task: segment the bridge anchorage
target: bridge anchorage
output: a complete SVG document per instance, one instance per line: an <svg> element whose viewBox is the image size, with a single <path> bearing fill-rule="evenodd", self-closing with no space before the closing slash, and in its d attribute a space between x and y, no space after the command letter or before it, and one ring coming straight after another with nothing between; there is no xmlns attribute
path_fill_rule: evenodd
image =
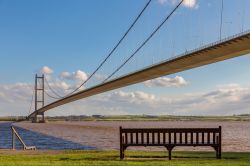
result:
<svg viewBox="0 0 250 166"><path fill-rule="evenodd" d="M38 76L36 73L35 80L35 112L37 113L33 115L35 116L30 117L30 120L34 123L44 123L45 121L44 112L40 112L36 111L39 110L39 109L44 107L45 100L44 99L44 91L45 93L44 87L45 89L44 82L44 78L45 80L44 73L42 76Z"/></svg>

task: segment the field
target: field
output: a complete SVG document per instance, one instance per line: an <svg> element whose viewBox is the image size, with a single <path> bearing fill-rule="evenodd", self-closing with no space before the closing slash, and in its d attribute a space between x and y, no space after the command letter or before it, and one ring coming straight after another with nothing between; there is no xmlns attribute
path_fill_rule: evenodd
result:
<svg viewBox="0 0 250 166"><path fill-rule="evenodd" d="M154 165L189 166L201 165L205 166L209 166L213 165L216 166L238 166L236 165L245 166L249 166L250 160L250 153L232 153L228 152L223 154L223 158L220 160L214 158L214 153L206 152L174 152L173 155L174 159L170 161L165 158L167 158L166 153L162 152L156 152L128 151L126 154L127 158L123 161L120 161L118 151L35 151L31 152L15 151L0 151L0 165L13 166L32 165L112 165L116 166L121 165Z"/></svg>
<svg viewBox="0 0 250 166"><path fill-rule="evenodd" d="M231 121L250 121L250 115L247 114L245 115L222 116L179 116L163 115L159 116L151 115L127 115L107 116L98 115L88 116L83 115L81 116L66 116L50 117L46 117L47 120L52 121L181 121ZM0 117L0 121L22 121L26 119L26 117L22 116L16 117L18 116L13 116L11 117Z"/></svg>

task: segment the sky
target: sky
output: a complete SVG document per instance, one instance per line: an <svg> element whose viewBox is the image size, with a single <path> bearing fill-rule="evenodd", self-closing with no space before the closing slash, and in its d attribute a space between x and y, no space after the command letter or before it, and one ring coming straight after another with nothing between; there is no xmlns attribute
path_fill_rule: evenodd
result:
<svg viewBox="0 0 250 166"><path fill-rule="evenodd" d="M16 116L21 115L26 116L30 111L34 111L34 104L31 105L35 74L45 74L50 86L63 97L84 82L107 55L125 32L144 6L148 0L108 0L104 1L96 0L17 0L0 0L0 112L0 116ZM107 115L134 114L165 115L225 115L250 114L250 55L245 55L240 57L159 78L84 99L46 112L48 116L69 115L91 115L96 114ZM250 4L250 0L224 0L224 7L222 12L222 0L185 0L183 4L137 55L116 74L113 78L132 72L181 54L185 52L219 40L240 33L250 30L250 12L248 8ZM93 78L81 90L85 89L100 83L129 56L152 32L179 2L178 0L153 0L145 12L128 35L109 60ZM46 104L55 101L46 96ZM46 90L53 95L52 91Z"/></svg>

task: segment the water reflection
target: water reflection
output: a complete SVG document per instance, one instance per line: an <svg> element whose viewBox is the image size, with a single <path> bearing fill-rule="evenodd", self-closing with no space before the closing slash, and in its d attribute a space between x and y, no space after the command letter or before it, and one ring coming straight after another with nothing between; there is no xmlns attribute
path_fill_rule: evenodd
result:
<svg viewBox="0 0 250 166"><path fill-rule="evenodd" d="M65 150L69 149L76 150L93 150L97 148L84 146L82 145L74 142L68 141L63 139L50 136L39 133L38 133L23 129L24 128L14 127L23 139L27 146L35 146L40 150ZM12 123L0 123L0 149L8 149L12 148L12 142L11 127ZM18 140L16 138L16 149L22 149L22 147Z"/></svg>

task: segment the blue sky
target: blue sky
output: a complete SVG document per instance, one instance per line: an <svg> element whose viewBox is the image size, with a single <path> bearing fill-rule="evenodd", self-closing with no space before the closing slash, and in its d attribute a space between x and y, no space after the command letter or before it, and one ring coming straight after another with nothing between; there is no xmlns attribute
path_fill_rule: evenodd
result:
<svg viewBox="0 0 250 166"><path fill-rule="evenodd" d="M147 0L108 0L104 1L96 0L76 0L72 1L66 0L0 0L0 83L2 96L9 97L9 102L13 99L13 91L4 89L3 86L13 86L19 83L32 84L34 80L34 74L40 71L44 66L48 66L54 72L50 75L51 83L61 81L62 72L71 73L72 78L63 81L71 86L77 85L85 76L78 77L77 71L82 71L87 75L95 69L116 43L145 4ZM219 39L221 0L209 0L203 1L187 0L195 3L192 7L183 5L167 23L146 46L117 76L139 69L181 53L215 41ZM118 94L124 98L124 94L117 93L121 91L129 96L138 91L158 97L175 98L188 94L194 94L207 93L221 89L235 88L241 92L250 89L250 76L249 54L241 57L168 76L167 77L174 80L177 75L185 80L185 85L157 86L149 87L142 84L132 86L105 94L110 96ZM174 7L177 1L173 0L153 0L149 7L131 32L109 61L98 74L102 76L110 74L149 34ZM250 29L250 13L249 9L250 1L246 0L225 0L222 27L222 38ZM107 101L102 105L108 110L105 114L130 114L134 113L133 109L139 108L138 114L150 113L150 109L144 112L143 108L125 101L123 106L116 112L119 102L112 104ZM14 106L4 100L0 100L4 105L2 115L24 114L21 110L27 110L30 93L22 95L27 95L23 102ZM95 113L103 113L96 108L82 108L77 103L60 108L70 110L77 107L78 112L68 112L68 114L91 114L91 109ZM163 107L155 114L172 114L171 110L164 111ZM89 87L101 81L96 78L86 86ZM93 102L93 106L98 100L91 99L82 102ZM245 108L239 113L248 113L249 109ZM225 108L220 105L213 110ZM236 111L232 111L228 114L237 113ZM9 109L16 110L8 113ZM200 114L209 114L209 111ZM235 105L235 110L239 108ZM215 112L211 110L211 115ZM55 85L60 91L64 92ZM22 96L21 91L18 95Z"/></svg>

